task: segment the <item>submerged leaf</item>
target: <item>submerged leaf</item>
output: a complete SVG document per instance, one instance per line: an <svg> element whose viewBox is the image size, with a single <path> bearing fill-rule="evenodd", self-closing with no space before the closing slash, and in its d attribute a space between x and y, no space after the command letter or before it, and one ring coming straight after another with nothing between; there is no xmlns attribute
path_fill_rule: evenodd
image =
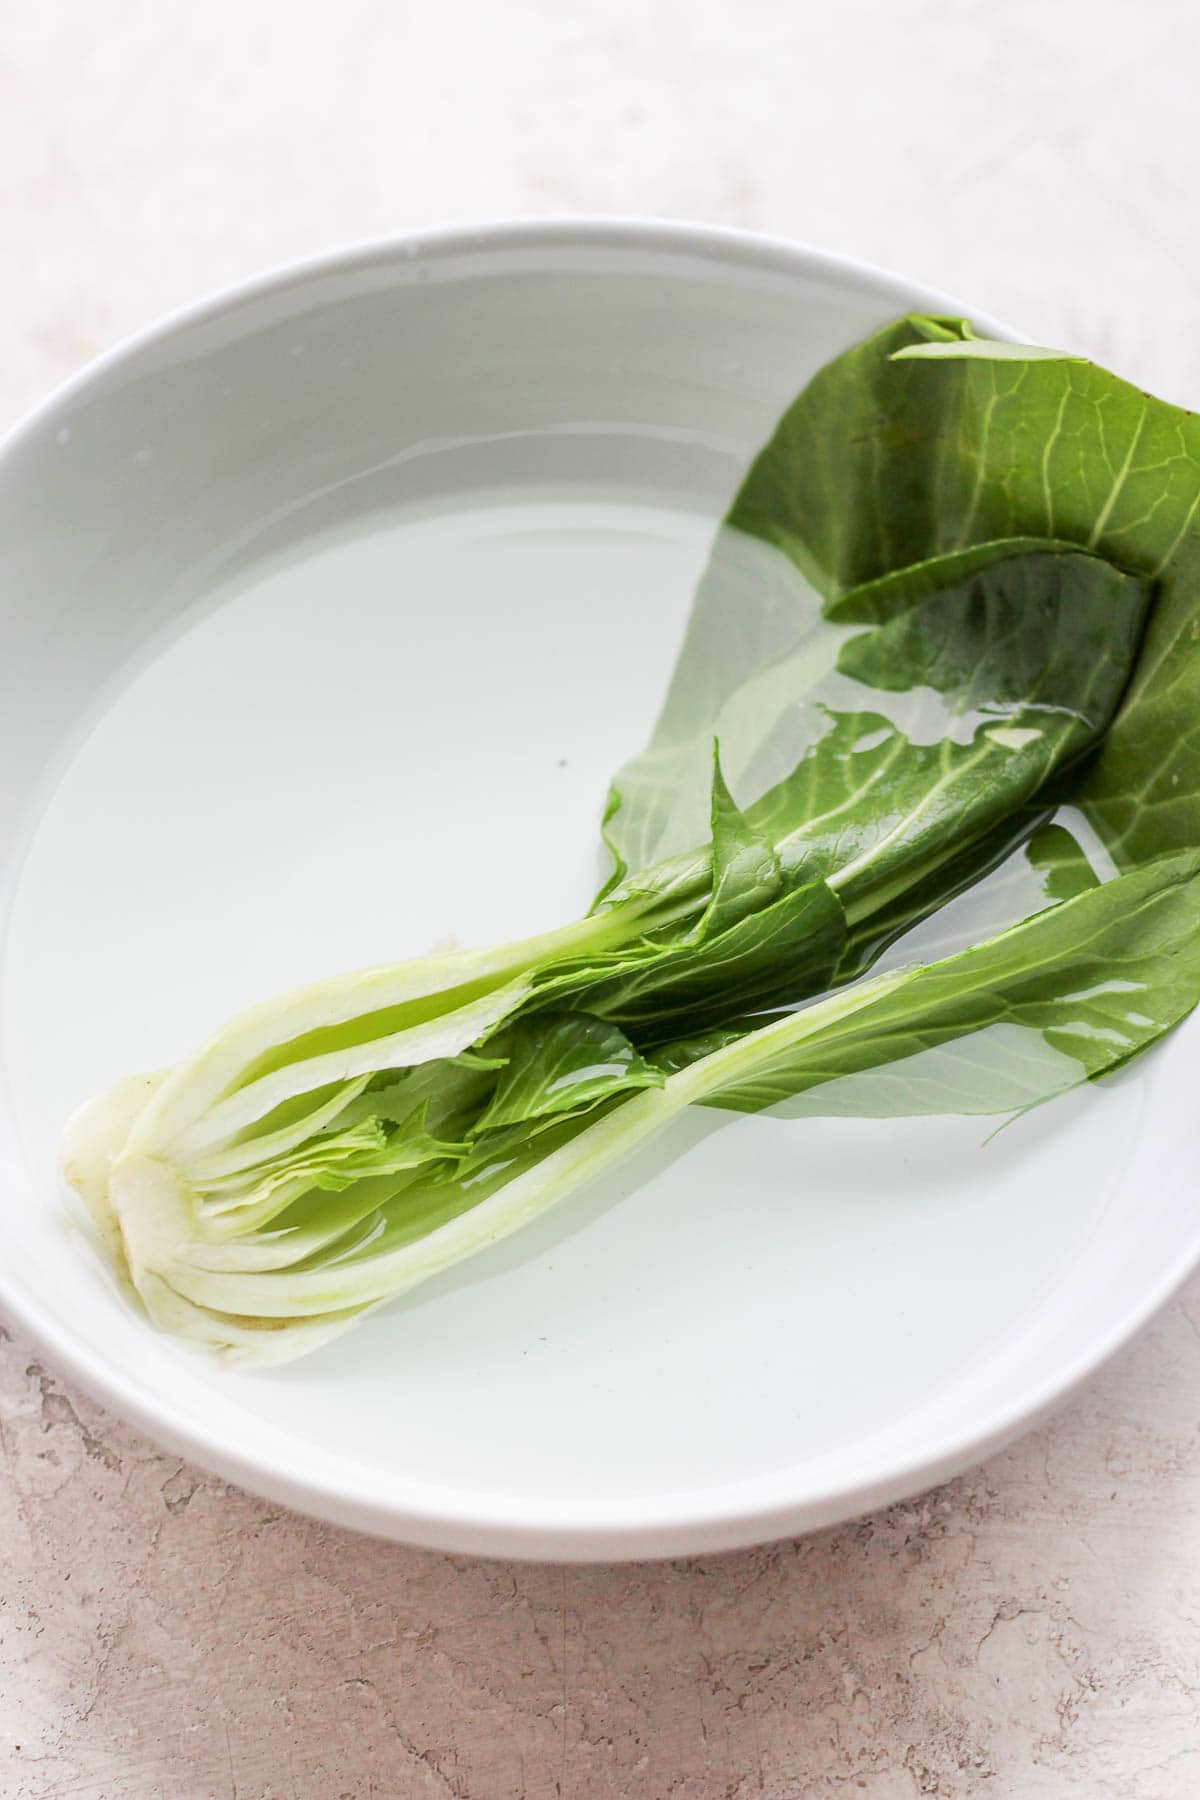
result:
<svg viewBox="0 0 1200 1800"><path fill-rule="evenodd" d="M978 341L946 345L904 345L897 367L930 373L929 393L951 426L939 543L955 510L963 516L959 542L1019 532L1043 532L1082 545L1159 583L1154 616L1129 694L1098 761L1076 798L1123 868L1161 852L1195 843L1200 788L1200 417L1145 393L1085 360ZM972 499L969 509L961 498L969 483Z"/></svg>
<svg viewBox="0 0 1200 1800"><path fill-rule="evenodd" d="M780 897L785 882L776 850L737 807L722 775L718 750L714 744L710 837L712 865L712 894L696 934L702 939L711 937Z"/></svg>
<svg viewBox="0 0 1200 1800"><path fill-rule="evenodd" d="M724 1061L702 1103L747 1111L760 1110L842 1076L903 1060L995 1025L1016 1026L1033 1033L1061 1059L1061 1073L1039 1100L1124 1063L1190 1012L1200 993L1200 850L1170 855L1063 902L977 946L934 964L877 977L730 1044L717 1053ZM998 1107L979 1098L970 1110L993 1111L1009 1104L1006 1096Z"/></svg>
<svg viewBox="0 0 1200 1800"><path fill-rule="evenodd" d="M473 1126L474 1133L523 1123L552 1114L574 1112L619 1091L661 1085L661 1073L645 1061L622 1031L609 1021L584 1012L543 1012L518 1021L506 1028L488 1044L507 1059L492 1098Z"/></svg>

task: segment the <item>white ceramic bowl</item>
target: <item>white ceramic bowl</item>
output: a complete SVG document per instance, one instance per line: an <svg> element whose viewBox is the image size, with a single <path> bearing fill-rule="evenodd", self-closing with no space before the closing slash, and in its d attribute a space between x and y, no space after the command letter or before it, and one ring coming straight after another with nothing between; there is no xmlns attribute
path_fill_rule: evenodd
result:
<svg viewBox="0 0 1200 1800"><path fill-rule="evenodd" d="M983 1147L979 1121L687 1123L670 1146L291 1370L259 1376L225 1372L148 1330L66 1226L54 1168L58 1131L71 1105L125 1072L170 1062L237 1006L311 975L421 951L438 938L504 939L574 915L592 889L597 814L609 773L647 734L713 526L781 409L820 363L898 311L951 306L925 289L814 253L724 232L656 224L550 223L468 230L350 253L278 275L191 311L91 367L14 435L0 457L0 739L5 1065L1 1298L54 1362L161 1441L257 1491L338 1521L440 1547L545 1557L662 1555L741 1544L832 1521L946 1476L1013 1435L1125 1338L1198 1260L1200 1223L1190 1192L1192 1026L1134 1080L1045 1109Z"/></svg>

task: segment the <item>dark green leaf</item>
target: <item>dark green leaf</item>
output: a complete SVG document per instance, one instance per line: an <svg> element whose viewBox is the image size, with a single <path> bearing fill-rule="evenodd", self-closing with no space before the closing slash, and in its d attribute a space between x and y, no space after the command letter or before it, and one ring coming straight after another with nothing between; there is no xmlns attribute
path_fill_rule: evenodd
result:
<svg viewBox="0 0 1200 1800"><path fill-rule="evenodd" d="M931 965L880 976L720 1048L710 1061L703 1103L745 1111L761 1110L838 1078L906 1060L987 1029L1003 1027L1031 1034L1022 1054L1037 1059L1021 1103L1031 1103L1128 1061L1193 1009L1200 989L1200 850L1170 855L1058 905L980 945ZM1008 1081L997 1100L977 1090L967 1111L1006 1110L1012 1103L1013 1084ZM914 1111L930 1110L928 1091Z"/></svg>
<svg viewBox="0 0 1200 1800"><path fill-rule="evenodd" d="M775 849L751 824L736 805L722 775L718 750L714 745L711 814L712 894L698 930L701 938L715 937L719 932L778 898L785 884Z"/></svg>
<svg viewBox="0 0 1200 1800"><path fill-rule="evenodd" d="M475 1134L551 1115L577 1111L617 1092L662 1084L661 1072L647 1064L623 1032L613 1023L585 1012L544 1011L506 1026L488 1045L507 1058L492 1099L472 1129Z"/></svg>
<svg viewBox="0 0 1200 1800"><path fill-rule="evenodd" d="M1200 777L1200 418L1153 397L1086 361L978 341L938 346L905 346L897 368L928 371L928 405L938 415L946 448L937 490L938 508L927 552L944 547L952 530L960 543L1019 533L1043 533L1076 542L1158 580L1159 593L1147 640L1125 704L1078 799L1121 865L1128 868L1159 852L1196 843Z"/></svg>
<svg viewBox="0 0 1200 1800"><path fill-rule="evenodd" d="M786 890L781 898L722 930L699 932L631 945L628 950L581 962L554 965L543 974L538 992L557 1008L571 1002L618 1023L644 1046L687 1029L693 1024L779 1004L827 987L840 960L845 934L845 917L841 904L825 882L817 881Z"/></svg>

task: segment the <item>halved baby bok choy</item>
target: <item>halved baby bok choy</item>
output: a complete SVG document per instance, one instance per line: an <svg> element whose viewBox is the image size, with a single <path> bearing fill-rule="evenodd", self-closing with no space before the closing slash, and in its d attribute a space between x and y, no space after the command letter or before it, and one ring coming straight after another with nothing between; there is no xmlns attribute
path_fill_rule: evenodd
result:
<svg viewBox="0 0 1200 1800"><path fill-rule="evenodd" d="M65 1158L119 1268L159 1326L239 1355L271 1360L299 1354L387 1299L514 1229L612 1163L691 1103L751 1112L780 1103L878 1110L1014 1111L1123 1064L1180 1020L1200 998L1200 668L1196 582L1200 447L1198 422L1076 359L977 339L963 321L914 319L891 326L818 373L755 463L717 540L661 716L647 749L617 775L603 822L614 869L590 914L559 930L492 950L455 952L321 982L241 1015L170 1072L129 1081L79 1112L68 1133ZM970 890L988 927L977 942L958 897ZM861 1095L847 1077L885 1069ZM885 951L895 966L862 979ZM923 946L900 962L915 926Z"/></svg>

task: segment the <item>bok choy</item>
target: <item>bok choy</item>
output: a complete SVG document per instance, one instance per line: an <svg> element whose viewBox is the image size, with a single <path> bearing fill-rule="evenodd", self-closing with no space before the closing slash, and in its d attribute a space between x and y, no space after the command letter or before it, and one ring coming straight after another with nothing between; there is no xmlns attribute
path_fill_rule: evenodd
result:
<svg viewBox="0 0 1200 1800"><path fill-rule="evenodd" d="M542 936L490 950L455 952L321 982L241 1015L170 1072L133 1080L81 1110L67 1132L66 1163L120 1270L158 1325L239 1356L296 1356L385 1300L516 1228L621 1156L683 1107L1012 1112L1122 1065L1180 1021L1200 996L1200 615L1196 582L1200 423L1077 359L976 338L964 321L904 319L818 373L755 462L718 537L652 741L615 779L602 826L613 870L587 917ZM956 898L971 888L989 924L980 942ZM845 1078L887 1069L866 1091Z"/></svg>

